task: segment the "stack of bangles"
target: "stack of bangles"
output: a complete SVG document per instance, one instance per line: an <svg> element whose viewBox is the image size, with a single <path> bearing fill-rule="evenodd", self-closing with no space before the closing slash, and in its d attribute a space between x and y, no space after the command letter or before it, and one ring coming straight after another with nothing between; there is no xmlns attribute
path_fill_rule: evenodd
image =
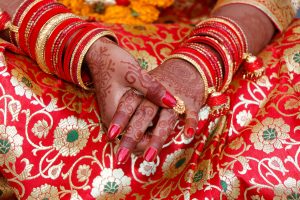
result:
<svg viewBox="0 0 300 200"><path fill-rule="evenodd" d="M200 22L178 49L174 50L170 56L166 60L177 58L185 60L194 66L200 74L203 80L205 89L205 93L204 97L211 110L211 116L216 117L226 113L229 109L229 97L224 94L230 83L234 74L243 60L251 56L247 54L248 50L248 46L246 37L243 31L236 22L226 17L215 17Z"/></svg>
<svg viewBox="0 0 300 200"><path fill-rule="evenodd" d="M95 23L87 22L72 13L63 5L58 3L54 0L26 0L20 5L11 21L7 12L0 11L0 30L9 29L10 39L20 50L35 60L41 69L45 72L50 74L54 74L67 81L72 82L87 90L92 89L92 83L88 71L82 68L84 58L89 49L96 40L104 36L109 38L117 43L117 39L114 33L101 27ZM185 113L185 106L183 101L176 99L176 106L173 108L176 113L181 114ZM70 42L71 40L76 42Z"/></svg>
<svg viewBox="0 0 300 200"><path fill-rule="evenodd" d="M2 29L9 28L11 41L25 53L35 60L43 71L47 73L54 74L61 78L74 83L85 89L91 89L91 81L86 70L82 69L83 60L90 46L98 39L105 36L117 42L117 39L113 32L102 28L96 24L87 22L72 13L64 6L58 3L54 0L25 0L19 7L11 21L9 16L6 12L2 12L0 15L1 24L6 24L5 27L0 27ZM70 38L75 42L70 43Z"/></svg>

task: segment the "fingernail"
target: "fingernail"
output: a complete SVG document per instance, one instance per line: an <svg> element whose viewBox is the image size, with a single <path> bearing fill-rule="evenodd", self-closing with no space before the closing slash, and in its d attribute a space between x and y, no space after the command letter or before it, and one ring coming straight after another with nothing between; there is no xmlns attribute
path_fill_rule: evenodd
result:
<svg viewBox="0 0 300 200"><path fill-rule="evenodd" d="M195 133L195 129L193 128L188 128L187 131L187 137L190 138L194 137Z"/></svg>
<svg viewBox="0 0 300 200"><path fill-rule="evenodd" d="M109 129L108 131L108 135L107 135L109 140L113 140L114 139L120 134L120 129L121 131L120 126L116 125L112 125Z"/></svg>
<svg viewBox="0 0 300 200"><path fill-rule="evenodd" d="M166 105L171 108L175 107L177 102L175 98L167 91L166 91L165 95L162 99L162 102Z"/></svg>
<svg viewBox="0 0 300 200"><path fill-rule="evenodd" d="M122 147L118 150L117 156L117 160L119 165L121 164L125 164L128 159L130 154L129 153L129 149Z"/></svg>
<svg viewBox="0 0 300 200"><path fill-rule="evenodd" d="M149 147L147 151L146 151L144 155L144 159L149 162L153 162L155 159L157 155L157 149L152 147Z"/></svg>

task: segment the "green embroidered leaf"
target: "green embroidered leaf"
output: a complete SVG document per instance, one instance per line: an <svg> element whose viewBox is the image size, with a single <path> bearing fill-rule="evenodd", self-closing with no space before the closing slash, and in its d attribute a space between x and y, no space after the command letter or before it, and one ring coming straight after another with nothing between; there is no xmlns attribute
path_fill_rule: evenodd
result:
<svg viewBox="0 0 300 200"><path fill-rule="evenodd" d="M298 52L294 54L293 59L296 63L300 63L300 52Z"/></svg>
<svg viewBox="0 0 300 200"><path fill-rule="evenodd" d="M119 187L117 183L115 182L107 182L107 183L104 187L104 192L113 194L117 192Z"/></svg>
<svg viewBox="0 0 300 200"><path fill-rule="evenodd" d="M5 154L9 152L11 144L10 144L8 140L0 140L0 154Z"/></svg>
<svg viewBox="0 0 300 200"><path fill-rule="evenodd" d="M225 192L227 191L228 187L227 183L225 181L221 180L220 183L222 187Z"/></svg>
<svg viewBox="0 0 300 200"><path fill-rule="evenodd" d="M275 129L269 128L267 130L263 131L263 136L264 140L268 140L270 141L275 139L277 135L277 133Z"/></svg>
<svg viewBox="0 0 300 200"><path fill-rule="evenodd" d="M198 170L194 176L194 180L193 178L194 182L199 182L203 177L203 172L204 171L200 170L199 171Z"/></svg>

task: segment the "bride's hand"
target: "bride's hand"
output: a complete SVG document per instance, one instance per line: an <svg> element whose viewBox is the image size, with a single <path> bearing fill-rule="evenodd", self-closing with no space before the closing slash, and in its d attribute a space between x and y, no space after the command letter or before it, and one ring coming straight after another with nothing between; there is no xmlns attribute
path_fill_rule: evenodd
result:
<svg viewBox="0 0 300 200"><path fill-rule="evenodd" d="M85 58L85 61L91 73L94 84L97 99L100 110L101 118L103 123L107 128L119 104L119 111L122 110L120 116L124 122L123 116L128 117L132 115L136 108L142 100L142 96L137 94L142 94L147 98L157 105L168 108L173 107L176 103L176 101L172 95L157 81L145 71L141 69L136 60L126 51L111 41L106 38L101 38L94 43L89 50ZM126 92L133 88L136 92ZM127 103L123 105L122 102L126 99ZM120 129L126 128L121 125Z"/></svg>
<svg viewBox="0 0 300 200"><path fill-rule="evenodd" d="M117 156L118 163L125 163L132 152L144 153L144 159L150 162L154 160L171 132L172 132L178 116L173 109L168 109L164 108L160 110L158 106L155 105L145 98L142 101L129 122L126 120L116 120L123 108L119 107L113 119L110 127L116 126L121 127L127 127L126 132L122 137ZM185 118L185 124L184 133L185 137L190 138L194 136L198 122L198 113L204 102L204 84L200 75L194 67L186 61L178 59L170 59L152 71L150 74L163 84L170 91L184 101L186 107ZM150 134L144 134L148 131L147 129L158 112L158 121L152 129ZM128 119L130 116L126 117L122 117ZM125 100L122 105L126 104Z"/></svg>

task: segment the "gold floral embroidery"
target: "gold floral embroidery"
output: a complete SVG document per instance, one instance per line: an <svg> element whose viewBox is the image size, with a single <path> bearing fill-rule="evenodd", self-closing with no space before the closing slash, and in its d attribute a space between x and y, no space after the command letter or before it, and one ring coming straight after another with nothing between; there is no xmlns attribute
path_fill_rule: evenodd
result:
<svg viewBox="0 0 300 200"><path fill-rule="evenodd" d="M3 166L4 164L15 163L17 158L20 157L23 153L22 144L23 146L23 140L24 138L17 133L17 131L16 127L12 126L8 126L0 125L0 166Z"/></svg>
<svg viewBox="0 0 300 200"><path fill-rule="evenodd" d="M295 75L300 75L300 45L296 45L295 47L291 48L287 48L284 53L284 60L286 61L286 65L290 74L291 79L294 79Z"/></svg>
<svg viewBox="0 0 300 200"><path fill-rule="evenodd" d="M222 191L226 194L227 198L231 200L238 199L238 197L240 193L240 182L238 178L236 176L233 171L229 170L222 172L224 170L221 170L220 180L220 184L222 188Z"/></svg>
<svg viewBox="0 0 300 200"><path fill-rule="evenodd" d="M54 132L54 146L62 155L63 156L74 156L76 155L85 147L90 134L89 130L85 121L81 119L77 119L76 117L72 116L71 116L66 119L62 119L57 127Z"/></svg>
<svg viewBox="0 0 300 200"><path fill-rule="evenodd" d="M192 149L188 149L186 150L180 149L171 154L168 155L162 167L162 170L164 174L164 178L165 177L170 179L175 177L183 171L188 163L191 157L194 150Z"/></svg>
<svg viewBox="0 0 300 200"><path fill-rule="evenodd" d="M131 178L125 175L122 169L117 169L105 168L101 173L101 175L96 177L93 181L93 188L91 192L91 195L98 200L113 200L125 199L126 195L131 192L131 186L130 188Z"/></svg>
<svg viewBox="0 0 300 200"><path fill-rule="evenodd" d="M255 143L254 144L254 148L258 150L262 150L266 153L270 153L274 151L276 149L282 149L283 147L282 145L285 140L289 138L289 136L290 126L286 124L285 123L283 119L279 118L275 119L269 117L265 119L264 119L261 124L260 122L252 128L252 132L253 132L250 137L251 142Z"/></svg>
<svg viewBox="0 0 300 200"><path fill-rule="evenodd" d="M60 199L59 197L58 190L55 186L47 185L49 184L45 184L37 188L34 188L31 193L29 197L28 196L28 200L33 200L41 199L58 200Z"/></svg>

